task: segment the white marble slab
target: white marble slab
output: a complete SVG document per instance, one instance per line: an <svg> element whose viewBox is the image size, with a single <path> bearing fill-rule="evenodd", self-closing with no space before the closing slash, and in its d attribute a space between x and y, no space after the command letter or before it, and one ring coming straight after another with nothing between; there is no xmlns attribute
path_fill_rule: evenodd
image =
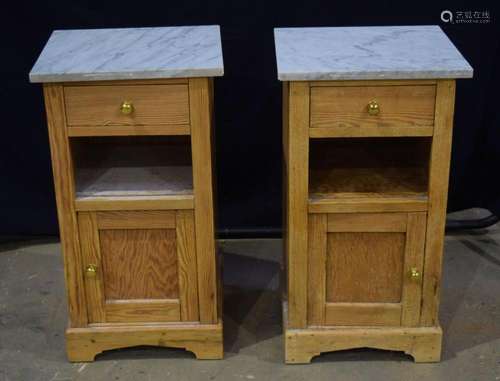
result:
<svg viewBox="0 0 500 381"><path fill-rule="evenodd" d="M53 82L166 78L193 77L210 77L223 75L223 61L219 25L197 26L142 28L76 30L60 30L54 31L30 73L30 82Z"/></svg>
<svg viewBox="0 0 500 381"><path fill-rule="evenodd" d="M79 168L76 173L76 197L81 198L89 197L154 196L184 194L193 194L192 166L103 166L101 167Z"/></svg>
<svg viewBox="0 0 500 381"><path fill-rule="evenodd" d="M444 33L439 26L391 26L387 27L325 27L303 28L278 28L274 29L278 74L278 78L283 81L318 80L419 79L450 78L470 78L473 74L472 68Z"/></svg>

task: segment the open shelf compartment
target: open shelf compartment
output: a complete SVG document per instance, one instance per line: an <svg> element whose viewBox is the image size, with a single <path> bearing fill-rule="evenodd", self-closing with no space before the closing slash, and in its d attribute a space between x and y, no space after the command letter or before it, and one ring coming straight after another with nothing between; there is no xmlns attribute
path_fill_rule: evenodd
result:
<svg viewBox="0 0 500 381"><path fill-rule="evenodd" d="M193 187L191 153L189 136L158 137L98 137L73 139L71 143L74 163L76 197L77 201L93 199L148 198L165 198L177 196L193 196Z"/></svg>
<svg viewBox="0 0 500 381"><path fill-rule="evenodd" d="M355 139L310 139L309 203L333 201L338 202L349 199L372 199L403 198L422 200L426 200L428 193L428 173L430 142L429 138L359 138Z"/></svg>

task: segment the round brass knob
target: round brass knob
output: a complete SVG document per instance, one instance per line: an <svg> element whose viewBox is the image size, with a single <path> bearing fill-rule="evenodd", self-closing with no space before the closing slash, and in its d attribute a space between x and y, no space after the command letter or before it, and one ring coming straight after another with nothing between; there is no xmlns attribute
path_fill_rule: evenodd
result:
<svg viewBox="0 0 500 381"><path fill-rule="evenodd" d="M421 278L421 274L418 268L414 267L410 269L410 278L415 281L420 279Z"/></svg>
<svg viewBox="0 0 500 381"><path fill-rule="evenodd" d="M367 106L367 110L369 115L378 115L380 111L380 107L378 103L374 100L373 100L369 102Z"/></svg>
<svg viewBox="0 0 500 381"><path fill-rule="evenodd" d="M87 277L95 277L97 274L97 266L93 264L89 264L85 269L85 273Z"/></svg>
<svg viewBox="0 0 500 381"><path fill-rule="evenodd" d="M121 113L127 115L132 113L134 109L132 102L128 101L123 101L120 107L120 111L123 112Z"/></svg>

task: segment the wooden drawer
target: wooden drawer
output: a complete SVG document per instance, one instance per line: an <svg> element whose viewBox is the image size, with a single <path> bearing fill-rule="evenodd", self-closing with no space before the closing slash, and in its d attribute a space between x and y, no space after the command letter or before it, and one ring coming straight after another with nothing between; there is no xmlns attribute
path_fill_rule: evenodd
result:
<svg viewBox="0 0 500 381"><path fill-rule="evenodd" d="M311 86L310 133L312 137L326 137L345 136L349 137L364 136L431 136L433 132L436 88L432 83L427 85L407 85L331 86ZM376 110L370 114L368 108L369 102L375 102L378 107L378 114Z"/></svg>
<svg viewBox="0 0 500 381"><path fill-rule="evenodd" d="M189 99L187 82L177 84L147 84L91 85L65 86L64 91L66 114L66 120L70 136L116 135L143 134L149 135L160 134L189 134ZM132 110L129 114L122 111L122 105L125 101L132 105Z"/></svg>

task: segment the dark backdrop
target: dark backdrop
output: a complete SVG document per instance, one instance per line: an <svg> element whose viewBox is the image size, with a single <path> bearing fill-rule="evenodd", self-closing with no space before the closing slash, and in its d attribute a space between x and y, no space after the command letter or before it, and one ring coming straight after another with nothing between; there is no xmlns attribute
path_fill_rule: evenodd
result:
<svg viewBox="0 0 500 381"><path fill-rule="evenodd" d="M221 25L225 75L215 80L218 208L218 228L222 231L238 232L256 229L252 235L259 236L267 229L281 227L281 84L277 79L273 35L273 26L355 26L439 24L474 68L474 80L458 80L449 203L449 211L479 206L488 208L500 216L500 190L497 180L500 164L499 72L497 68L500 63L498 18L500 13L495 1L485 2L438 2L366 1L264 1L260 0L204 1L109 1L9 1L3 4L1 15L1 66L0 215L0 234L53 234L57 232L57 223L41 85L28 84L28 73L53 29L161 26L214 24ZM439 18L443 9L454 11L490 11L490 22L486 24L445 24Z"/></svg>

